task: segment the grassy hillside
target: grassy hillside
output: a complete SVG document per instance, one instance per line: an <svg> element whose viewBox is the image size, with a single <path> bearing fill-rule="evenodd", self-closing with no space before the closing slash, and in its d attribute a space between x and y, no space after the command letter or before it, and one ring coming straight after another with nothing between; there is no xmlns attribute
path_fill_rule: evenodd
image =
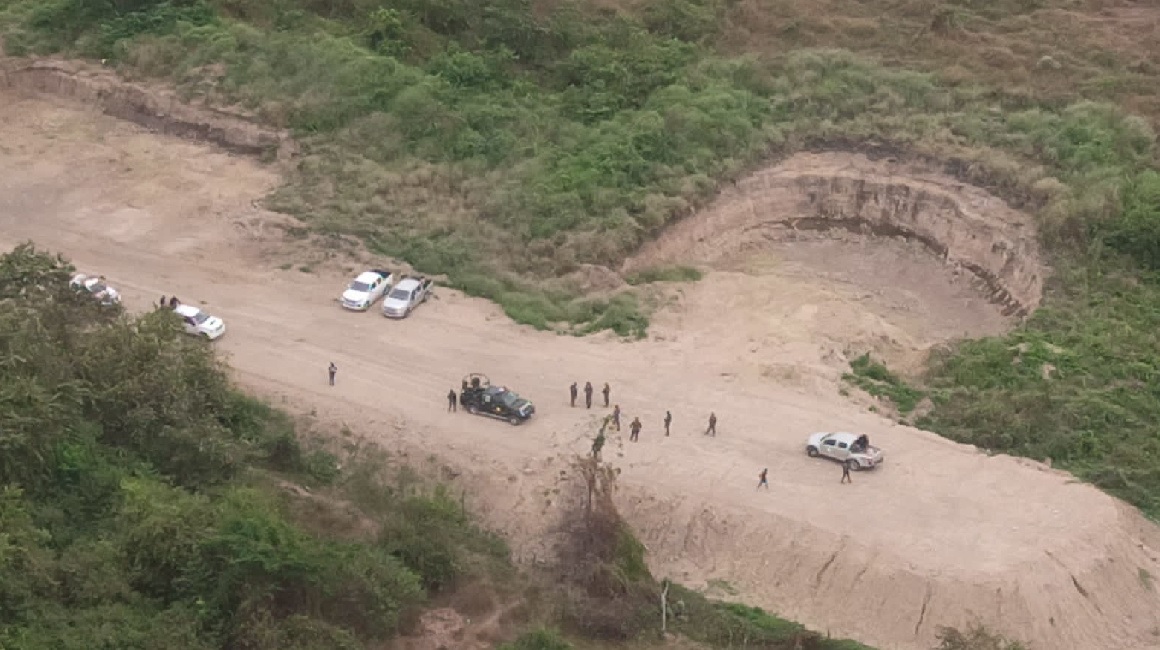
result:
<svg viewBox="0 0 1160 650"><path fill-rule="evenodd" d="M1157 323L1160 318L1160 189L1154 128L1160 116L1160 47L1154 7L1103 0L1002 0L998 2L849 0L642 0L635 2L412 0L316 2L312 0L0 0L6 47L13 53L67 52L106 59L126 73L166 79L211 102L244 104L268 121L293 127L306 145L299 171L272 201L320 230L358 235L374 249L400 256L426 271L443 272L466 291L497 300L513 318L533 325L639 334L648 322L639 293L586 297L567 275L583 263L614 264L664 224L687 214L714 193L717 184L776 155L809 146L884 147L948 160L948 170L1036 214L1055 274L1043 309L1010 337L968 343L937 361L926 381L938 407L924 424L949 436L997 450L1044 457L1160 516L1160 462Z"/></svg>
<svg viewBox="0 0 1160 650"><path fill-rule="evenodd" d="M439 486L429 489L402 471L397 477L374 457L343 457L305 448L287 417L234 391L209 345L181 334L178 319L166 309L131 318L68 288L69 266L28 246L0 257L0 539L0 648L7 650L334 650L375 648L411 627L424 607L462 603L467 616L487 615L498 599L529 603L504 633L534 628L511 646L520 649L570 648L568 639L592 648L629 642L643 650L658 642L659 589L643 562L643 550L611 509L603 529L578 528L585 551L568 563L570 580L541 583L533 576L516 576L502 540L475 527L458 499ZM857 643L827 639L756 609L708 601L697 593L673 588L689 606L669 627L710 647L732 648L738 640L766 649L866 650ZM568 637L537 625L560 625Z"/></svg>

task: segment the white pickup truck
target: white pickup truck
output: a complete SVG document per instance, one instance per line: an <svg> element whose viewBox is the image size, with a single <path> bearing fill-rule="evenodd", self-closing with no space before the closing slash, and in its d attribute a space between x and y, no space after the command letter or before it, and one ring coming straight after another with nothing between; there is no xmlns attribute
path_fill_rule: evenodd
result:
<svg viewBox="0 0 1160 650"><path fill-rule="evenodd" d="M184 331L188 334L198 336L207 340L215 340L224 335L226 328L224 322L218 317L209 314L192 305L179 304L173 309L182 320Z"/></svg>
<svg viewBox="0 0 1160 650"><path fill-rule="evenodd" d="M406 317L415 307L424 302L430 297L434 281L421 276L403 276L386 297L383 303L383 313L386 317L398 319Z"/></svg>
<svg viewBox="0 0 1160 650"><path fill-rule="evenodd" d="M848 466L852 470L870 469L880 465L883 461L884 456L881 449L870 445L867 436L844 432L824 433L813 433L809 436L806 447L807 455L813 458L822 457L840 462Z"/></svg>
<svg viewBox="0 0 1160 650"><path fill-rule="evenodd" d="M70 278L70 286L74 289L80 291L86 291L102 304L107 306L117 304L121 302L121 298L119 292L115 289L107 284L103 276L93 276L79 273Z"/></svg>
<svg viewBox="0 0 1160 650"><path fill-rule="evenodd" d="M356 311L365 311L391 288L394 278L391 271L384 269L373 269L363 272L350 282L340 298L340 304L346 309Z"/></svg>

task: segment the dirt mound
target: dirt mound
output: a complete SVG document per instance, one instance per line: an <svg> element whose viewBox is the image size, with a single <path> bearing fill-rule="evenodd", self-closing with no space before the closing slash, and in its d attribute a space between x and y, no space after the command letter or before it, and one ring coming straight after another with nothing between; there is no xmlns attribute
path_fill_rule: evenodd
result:
<svg viewBox="0 0 1160 650"><path fill-rule="evenodd" d="M131 122L154 132L211 143L235 153L258 155L273 152L280 158L288 157L298 150L287 132L275 130L259 125L243 114L218 108L191 105L183 101L172 91L129 82L118 77L113 71L76 62L50 59L3 59L0 63L0 89L49 94L70 99L98 108L108 115Z"/></svg>
<svg viewBox="0 0 1160 650"><path fill-rule="evenodd" d="M726 191L708 208L670 227L623 266L624 273L651 266L695 261L716 264L790 238L802 231L846 230L867 235L898 237L922 244L952 266L973 275L981 289L1009 315L1025 316L1039 306L1046 270L1042 262L1033 221L995 197L951 178L896 162L872 161L864 156L844 153L802 153L742 180Z"/></svg>

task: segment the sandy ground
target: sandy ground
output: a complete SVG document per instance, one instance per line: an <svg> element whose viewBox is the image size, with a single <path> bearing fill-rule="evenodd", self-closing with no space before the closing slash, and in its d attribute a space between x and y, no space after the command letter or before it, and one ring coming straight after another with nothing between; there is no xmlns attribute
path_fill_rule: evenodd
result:
<svg viewBox="0 0 1160 650"><path fill-rule="evenodd" d="M961 625L976 619L1049 649L1160 649L1160 600L1149 576L1160 576L1160 533L1131 509L1062 473L1010 457L992 457L877 416L838 394L834 381L847 347L922 348L950 336L999 331L1006 321L958 287L940 284L939 260L895 242L878 247L859 239L783 243L721 267L702 282L677 289L648 342L624 343L605 336L577 339L536 332L509 322L493 305L446 290L404 322L344 311L334 302L355 263L316 264L312 273L280 269L287 247L276 225L286 220L254 206L278 181L275 170L200 145L155 135L60 100L24 97L0 94L0 245L29 240L70 257L82 271L104 273L133 309L144 309L163 294L200 304L225 319L230 330L218 343L243 384L283 406L365 435L424 463L433 455L464 472L459 479L477 511L509 536L519 558L529 562L550 552L555 489L570 478L568 457L587 450L595 419L607 411L568 408L567 387L573 381L611 382L614 402L646 424L639 444L615 436L604 456L622 469L620 505L648 547L654 572L696 585L729 585L732 596L819 629L886 648L929 648L939 625ZM470 371L483 371L536 401L539 415L522 427L445 411L445 393ZM813 430L863 430L886 452L886 465L840 486L838 466L804 456L804 437ZM755 492L757 471L769 467L771 490ZM718 437L702 435L710 411L719 415ZM665 408L675 415L672 437L659 433ZM924 316L926 300L952 310L937 318ZM338 364L338 386L327 386L326 366Z"/></svg>

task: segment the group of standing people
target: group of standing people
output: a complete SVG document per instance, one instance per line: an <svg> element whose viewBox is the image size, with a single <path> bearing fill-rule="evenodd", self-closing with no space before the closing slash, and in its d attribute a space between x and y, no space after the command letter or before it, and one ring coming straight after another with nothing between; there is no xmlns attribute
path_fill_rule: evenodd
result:
<svg viewBox="0 0 1160 650"><path fill-rule="evenodd" d="M621 420L622 414L619 404L614 404L606 425L614 428L617 432L621 431ZM643 425L639 417L634 417L629 425L630 435L629 440L637 443ZM593 395L595 391L593 384L589 380L583 387L586 408L592 408ZM711 412L708 421L708 425L704 435L716 436L717 419L715 412ZM570 387L570 406L576 407L580 392L578 382L573 382ZM605 382L601 390L604 408L609 408L611 389L609 383ZM671 411L666 410L663 420L663 425L666 437L671 435L672 416ZM600 434L603 436L603 426Z"/></svg>

